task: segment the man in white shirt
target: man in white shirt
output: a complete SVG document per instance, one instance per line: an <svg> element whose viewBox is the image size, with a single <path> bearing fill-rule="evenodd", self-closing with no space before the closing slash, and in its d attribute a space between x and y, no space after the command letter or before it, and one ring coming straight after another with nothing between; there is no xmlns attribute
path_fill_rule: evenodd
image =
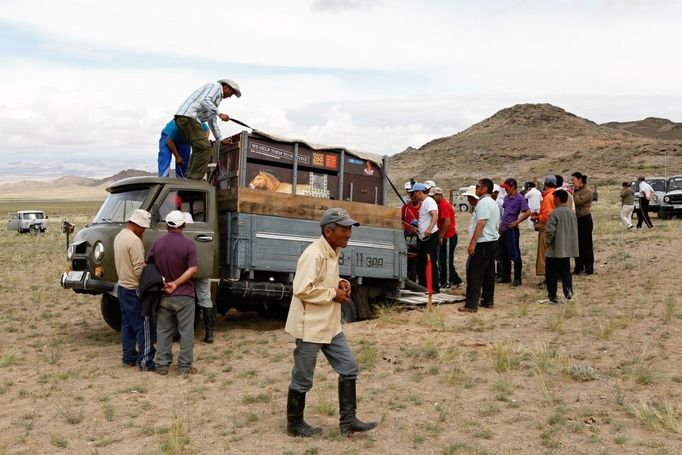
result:
<svg viewBox="0 0 682 455"><path fill-rule="evenodd" d="M641 228L643 221L650 230L654 227L648 213L649 206L649 202L651 198L654 194L654 189L646 182L645 177L639 177L639 209L638 218L637 229Z"/></svg>
<svg viewBox="0 0 682 455"><path fill-rule="evenodd" d="M211 157L211 146L208 138L201 128L201 122L207 122L216 141L223 145L231 143L230 138L223 138L217 120L219 118L226 122L230 120L229 116L218 112L218 107L221 101L234 95L241 98L241 92L237 83L228 79L221 79L217 82L205 84L190 95L178 109L175 115L176 124L191 145L192 149L187 177L190 179L199 180L203 179L206 169Z"/></svg>
<svg viewBox="0 0 682 455"><path fill-rule="evenodd" d="M417 228L412 228L418 235L418 254L417 271L420 283L422 286L426 287L426 272L427 258L430 258L431 266L431 279L433 293L440 293L440 288L437 262L438 242L437 228L438 212L438 205L432 197L428 196L428 190L425 184L421 183L416 183L411 187L415 198L421 202L419 213L419 220Z"/></svg>
<svg viewBox="0 0 682 455"><path fill-rule="evenodd" d="M534 183L529 183L528 185L530 188L525 195L531 214L535 214L539 213L540 208L542 200L542 193L536 188ZM535 226L533 221L529 217L527 221L527 225L529 229L533 230Z"/></svg>
<svg viewBox="0 0 682 455"><path fill-rule="evenodd" d="M498 247L500 212L496 203L490 196L493 190L493 181L483 177L476 186L476 194L479 198L472 216L475 220L474 231L469 242L466 280L467 284L465 305L457 311L474 313L478 311L479 301L482 292L483 303L480 305L486 308L492 308L494 304L495 276L495 258Z"/></svg>

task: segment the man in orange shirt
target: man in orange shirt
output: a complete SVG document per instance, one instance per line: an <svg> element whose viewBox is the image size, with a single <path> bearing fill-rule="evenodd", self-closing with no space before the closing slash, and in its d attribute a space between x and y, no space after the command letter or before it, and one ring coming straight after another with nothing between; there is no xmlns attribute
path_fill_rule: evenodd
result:
<svg viewBox="0 0 682 455"><path fill-rule="evenodd" d="M555 175L547 175L544 180L544 190L541 197L543 197L539 213L530 217L536 222L535 229L538 233L538 238L536 264L536 275L545 277L545 255L547 247L544 232L545 226L553 209L556 207L554 198L551 194L556 190L557 182ZM545 282L543 281L541 285Z"/></svg>

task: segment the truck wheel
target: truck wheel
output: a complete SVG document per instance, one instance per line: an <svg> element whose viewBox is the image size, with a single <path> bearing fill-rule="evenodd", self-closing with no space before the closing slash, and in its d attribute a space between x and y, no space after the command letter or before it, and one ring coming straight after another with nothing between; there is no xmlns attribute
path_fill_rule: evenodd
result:
<svg viewBox="0 0 682 455"><path fill-rule="evenodd" d="M103 293L101 301L101 313L103 318L107 325L119 333L121 329L121 315L120 306L117 298L107 293Z"/></svg>
<svg viewBox="0 0 682 455"><path fill-rule="evenodd" d="M341 318L343 323L350 323L358 321L358 311L356 305L351 295L351 301L346 303L342 304L341 309Z"/></svg>
<svg viewBox="0 0 682 455"><path fill-rule="evenodd" d="M669 213L661 210L661 211L657 212L659 213L659 218L663 220L667 220L672 219L672 213Z"/></svg>

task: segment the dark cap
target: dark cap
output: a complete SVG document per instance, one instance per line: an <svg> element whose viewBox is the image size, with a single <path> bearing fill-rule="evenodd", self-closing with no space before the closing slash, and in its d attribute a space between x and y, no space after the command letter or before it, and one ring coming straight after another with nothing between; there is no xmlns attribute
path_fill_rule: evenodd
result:
<svg viewBox="0 0 682 455"><path fill-rule="evenodd" d="M333 223L337 224L341 226L360 226L359 222L351 218L346 210L339 208L330 208L325 211L321 219L320 224L322 226Z"/></svg>

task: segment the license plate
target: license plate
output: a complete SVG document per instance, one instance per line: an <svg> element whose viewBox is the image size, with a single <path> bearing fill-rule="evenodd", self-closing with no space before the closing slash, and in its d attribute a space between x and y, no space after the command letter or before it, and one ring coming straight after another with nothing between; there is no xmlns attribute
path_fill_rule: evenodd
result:
<svg viewBox="0 0 682 455"><path fill-rule="evenodd" d="M65 281L70 282L81 282L85 273L84 271L68 271L66 275Z"/></svg>

